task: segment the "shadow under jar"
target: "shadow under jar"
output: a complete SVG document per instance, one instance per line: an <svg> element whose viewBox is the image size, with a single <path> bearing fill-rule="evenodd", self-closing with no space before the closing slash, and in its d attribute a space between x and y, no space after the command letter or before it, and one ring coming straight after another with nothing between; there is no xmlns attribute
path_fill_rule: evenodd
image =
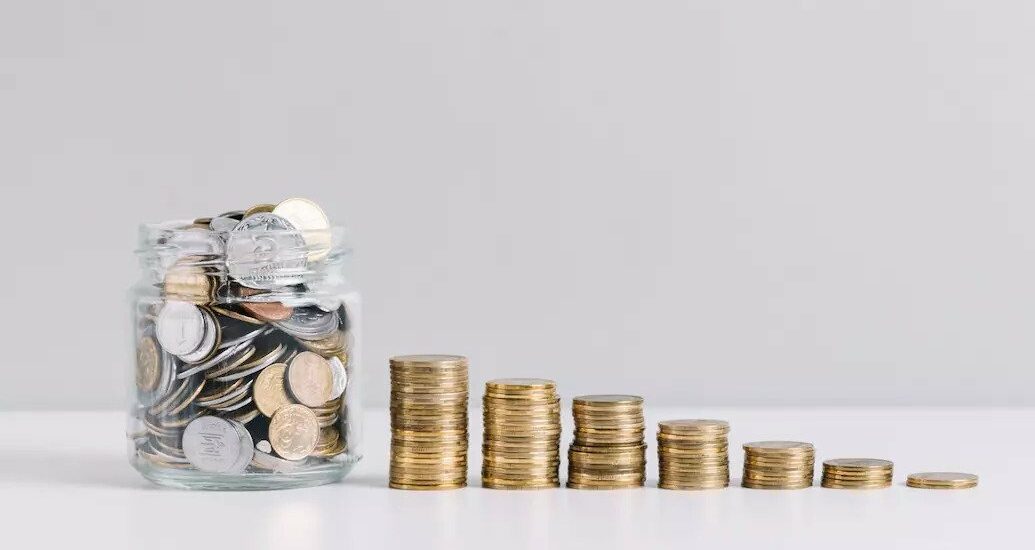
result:
<svg viewBox="0 0 1035 550"><path fill-rule="evenodd" d="M200 489L269 489L311 486L339 481L361 458L358 389L360 297L348 284L346 269L350 255L342 227L301 231L270 212L235 212L215 218L141 226L140 235L141 279L132 292L135 359L127 433L131 463L144 477L160 485Z"/></svg>

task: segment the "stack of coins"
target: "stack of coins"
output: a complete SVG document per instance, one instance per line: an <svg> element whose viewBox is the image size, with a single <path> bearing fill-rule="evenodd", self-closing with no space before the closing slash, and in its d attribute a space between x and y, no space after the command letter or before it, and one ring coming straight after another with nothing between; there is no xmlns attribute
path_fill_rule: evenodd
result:
<svg viewBox="0 0 1035 550"><path fill-rule="evenodd" d="M539 489L559 486L560 401L554 381L542 379L515 378L493 380L486 383L486 392L483 399L484 413L484 426L482 486L495 489Z"/></svg>
<svg viewBox="0 0 1035 550"><path fill-rule="evenodd" d="M611 489L643 486L645 479L645 455L643 401L642 397L627 395L589 395L574 398L573 403L573 412L575 424L575 436L569 450L569 472L567 484L568 488L587 489Z"/></svg>
<svg viewBox="0 0 1035 550"><path fill-rule="evenodd" d="M467 484L468 420L468 362L465 357L449 355L410 355L390 358L391 384L390 406L392 435L389 483L390 488L421 490L462 488Z"/></svg>
<svg viewBox="0 0 1035 550"><path fill-rule="evenodd" d="M351 321L345 302L340 297L305 286L309 278L320 278L333 268L328 256L332 242L329 220L319 206L305 199L295 198L194 220L146 226L142 232L148 279L138 292L135 313L137 343L134 408L130 432L136 449L134 465L146 473L168 468L223 474L264 473L316 468L347 450L344 394L352 370Z"/></svg>
<svg viewBox="0 0 1035 550"><path fill-rule="evenodd" d="M844 458L824 461L821 486L826 488L849 489L869 489L886 488L891 486L893 477L893 463L887 460L863 458Z"/></svg>
<svg viewBox="0 0 1035 550"><path fill-rule="evenodd" d="M811 443L788 441L763 441L744 444L745 455L742 486L746 488L761 489L802 489L812 486L814 479L814 447Z"/></svg>
<svg viewBox="0 0 1035 550"><path fill-rule="evenodd" d="M669 420L660 422L657 435L659 466L659 488L668 489L706 489L723 488L729 485L728 439L729 423L719 420Z"/></svg>
<svg viewBox="0 0 1035 550"><path fill-rule="evenodd" d="M933 489L966 489L976 487L978 483L978 476L969 473L949 472L925 472L923 473L915 473L908 476L907 481L907 485L914 488Z"/></svg>

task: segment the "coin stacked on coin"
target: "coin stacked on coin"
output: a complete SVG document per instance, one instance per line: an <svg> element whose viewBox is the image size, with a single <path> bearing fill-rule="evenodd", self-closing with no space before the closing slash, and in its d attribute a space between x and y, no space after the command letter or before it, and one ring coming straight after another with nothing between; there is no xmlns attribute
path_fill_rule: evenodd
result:
<svg viewBox="0 0 1035 550"><path fill-rule="evenodd" d="M390 410L392 436L389 486L398 489L452 489L466 486L467 475L468 425L468 362L465 357L450 355L410 355L390 358L391 395Z"/></svg>
<svg viewBox="0 0 1035 550"><path fill-rule="evenodd" d="M644 440L645 429L642 397L628 395L589 395L574 398L573 403L573 413L575 425L574 439L569 449L569 471L567 484L568 488L589 489L611 489L643 486L645 481L646 447Z"/></svg>
<svg viewBox="0 0 1035 550"><path fill-rule="evenodd" d="M210 473L279 472L319 466L347 449L344 396L352 368L351 323L345 299L311 285L311 281L322 282L337 259L331 256L331 225L320 207L306 199L288 199L276 205L260 205L211 217L144 227L142 257L149 277L136 296L137 363L135 376L136 402L130 433L136 446L136 466L145 472L169 467Z"/></svg>
<svg viewBox="0 0 1035 550"><path fill-rule="evenodd" d="M482 482L483 487L498 489L539 489L559 486L560 401L554 381L530 378L494 379L486 383L486 391L483 401L483 424L484 428Z"/></svg>
<svg viewBox="0 0 1035 550"><path fill-rule="evenodd" d="M907 479L907 485L914 488L933 489L966 489L976 487L978 483L978 476L969 473L951 472L925 472L910 474Z"/></svg>
<svg viewBox="0 0 1035 550"><path fill-rule="evenodd" d="M723 488L729 486L728 436L730 424L721 420L669 420L660 422L657 433L659 466L659 487L665 489L706 489Z"/></svg>
<svg viewBox="0 0 1035 550"><path fill-rule="evenodd" d="M745 454L742 487L757 489L800 489L812 486L814 479L814 447L810 443L790 441L763 441L744 444Z"/></svg>
<svg viewBox="0 0 1035 550"><path fill-rule="evenodd" d="M893 477L893 463L887 460L863 458L846 458L842 459L831 459L823 462L823 472L820 486L827 488L848 489L867 489L886 488L891 486Z"/></svg>

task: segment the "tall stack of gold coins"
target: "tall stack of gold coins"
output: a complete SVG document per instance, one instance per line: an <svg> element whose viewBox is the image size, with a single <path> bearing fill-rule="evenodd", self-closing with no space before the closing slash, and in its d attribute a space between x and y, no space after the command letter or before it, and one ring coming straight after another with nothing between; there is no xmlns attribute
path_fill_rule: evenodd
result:
<svg viewBox="0 0 1035 550"><path fill-rule="evenodd" d="M683 490L724 488L729 485L728 439L729 424L721 420L668 420L659 423L657 436L659 465L659 488Z"/></svg>
<svg viewBox="0 0 1035 550"><path fill-rule="evenodd" d="M575 436L569 450L569 472L567 484L568 488L589 489L613 489L643 486L645 479L645 455L643 401L642 397L627 395L588 395L574 398L573 403L573 412L575 424Z"/></svg>
<svg viewBox="0 0 1035 550"><path fill-rule="evenodd" d="M947 472L926 472L920 473L910 474L907 479L907 485L914 488L933 489L969 489L977 486L978 482L978 476L969 473Z"/></svg>
<svg viewBox="0 0 1035 550"><path fill-rule="evenodd" d="M803 489L813 485L814 477L814 447L811 443L788 441L762 441L744 444L745 455L742 486L746 488L761 489Z"/></svg>
<svg viewBox="0 0 1035 550"><path fill-rule="evenodd" d="M390 488L420 490L460 488L466 486L468 438L468 362L465 357L449 355L412 355L390 358L391 384L391 399L390 406L392 435L389 483Z"/></svg>
<svg viewBox="0 0 1035 550"><path fill-rule="evenodd" d="M893 463L887 460L863 458L845 458L824 461L821 486L826 488L847 489L869 489L886 488L891 486L893 477Z"/></svg>
<svg viewBox="0 0 1035 550"><path fill-rule="evenodd" d="M559 487L560 400L554 382L550 380L529 378L494 379L486 383L486 392L483 399L484 411L484 426L482 486L495 489L533 489Z"/></svg>

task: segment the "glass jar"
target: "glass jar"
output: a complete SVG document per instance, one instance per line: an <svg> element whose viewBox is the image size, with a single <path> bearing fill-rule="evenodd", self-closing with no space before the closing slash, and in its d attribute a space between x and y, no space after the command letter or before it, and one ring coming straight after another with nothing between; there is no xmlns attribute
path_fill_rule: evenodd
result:
<svg viewBox="0 0 1035 550"><path fill-rule="evenodd" d="M131 464L146 478L161 485L205 489L265 489L310 486L339 481L360 458L359 350L360 296L349 284L345 269L351 254L341 227L299 230L266 209L257 213L231 212L212 218L140 226L139 257L143 273L132 291L135 361L127 432Z"/></svg>

